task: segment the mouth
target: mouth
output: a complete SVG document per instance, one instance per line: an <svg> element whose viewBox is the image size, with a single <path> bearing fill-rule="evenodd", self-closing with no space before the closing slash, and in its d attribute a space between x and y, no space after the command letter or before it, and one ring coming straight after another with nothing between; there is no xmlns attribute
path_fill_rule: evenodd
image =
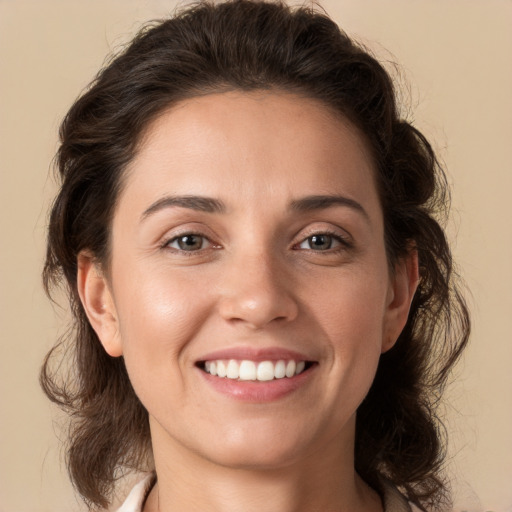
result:
<svg viewBox="0 0 512 512"><path fill-rule="evenodd" d="M289 359L270 360L256 361L248 359L237 360L237 359L217 359L211 360L200 361L195 365L207 374L223 379L228 379L238 381L266 382L284 379L290 379L301 374L306 372L316 364L312 361Z"/></svg>

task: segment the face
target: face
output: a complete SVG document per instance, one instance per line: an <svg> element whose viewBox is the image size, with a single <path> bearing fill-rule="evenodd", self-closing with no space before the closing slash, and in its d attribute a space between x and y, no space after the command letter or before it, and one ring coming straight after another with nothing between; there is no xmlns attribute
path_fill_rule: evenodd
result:
<svg viewBox="0 0 512 512"><path fill-rule="evenodd" d="M356 411L372 383L381 353L392 345L404 325L415 282L415 265L406 260L390 273L384 245L383 220L369 152L357 130L318 101L288 94L229 92L185 100L161 115L147 130L138 153L127 170L113 221L111 264L106 278L84 253L79 260L79 290L90 319L109 355L123 355L134 389L149 414L155 450L189 454L227 467L276 467L339 451L341 445L351 455Z"/></svg>

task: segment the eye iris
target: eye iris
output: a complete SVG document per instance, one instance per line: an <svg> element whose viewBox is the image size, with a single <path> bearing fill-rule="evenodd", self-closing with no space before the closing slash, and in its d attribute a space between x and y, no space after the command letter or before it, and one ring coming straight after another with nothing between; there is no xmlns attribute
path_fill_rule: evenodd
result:
<svg viewBox="0 0 512 512"><path fill-rule="evenodd" d="M332 237L329 235L314 235L309 238L309 244L312 249L319 250L326 250L331 248L332 244Z"/></svg>
<svg viewBox="0 0 512 512"><path fill-rule="evenodd" d="M180 237L177 241L179 248L186 251L190 251L194 250L201 249L203 241L202 242L202 237L195 235L185 235Z"/></svg>

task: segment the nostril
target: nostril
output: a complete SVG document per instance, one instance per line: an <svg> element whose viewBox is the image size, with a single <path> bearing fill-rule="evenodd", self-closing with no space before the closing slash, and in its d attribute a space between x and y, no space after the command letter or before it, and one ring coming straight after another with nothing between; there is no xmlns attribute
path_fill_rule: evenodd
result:
<svg viewBox="0 0 512 512"><path fill-rule="evenodd" d="M287 294L283 293L271 293L271 291L258 290L252 294L246 293L253 296L239 296L242 294L235 294L225 297L220 304L219 310L222 317L226 320L233 324L245 324L255 329L260 329L273 322L283 323L295 319L298 313L298 306L295 300Z"/></svg>

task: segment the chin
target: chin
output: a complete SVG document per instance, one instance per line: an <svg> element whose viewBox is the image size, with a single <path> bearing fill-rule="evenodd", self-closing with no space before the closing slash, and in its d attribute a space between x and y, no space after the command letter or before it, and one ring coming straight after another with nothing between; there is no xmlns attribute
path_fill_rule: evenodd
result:
<svg viewBox="0 0 512 512"><path fill-rule="evenodd" d="M221 453L215 453L211 455L210 461L216 464L227 468L250 471L262 471L277 470L292 465L298 458L296 449L287 451L267 449L262 450L257 447L247 447L239 448L228 447Z"/></svg>
<svg viewBox="0 0 512 512"><path fill-rule="evenodd" d="M304 439L298 432L294 436L290 429L280 428L266 429L256 423L249 428L232 428L220 438L223 442L216 442L214 446L208 446L208 458L213 462L225 467L249 470L262 470L277 469L291 465L303 456L311 440Z"/></svg>

